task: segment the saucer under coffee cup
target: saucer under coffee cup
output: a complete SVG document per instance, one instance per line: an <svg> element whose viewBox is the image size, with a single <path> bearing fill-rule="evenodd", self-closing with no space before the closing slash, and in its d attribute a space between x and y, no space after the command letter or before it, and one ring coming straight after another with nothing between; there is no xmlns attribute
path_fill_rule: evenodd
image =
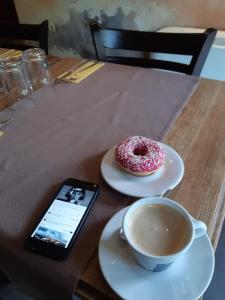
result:
<svg viewBox="0 0 225 300"><path fill-rule="evenodd" d="M195 238L197 238L205 234L207 230L206 226L203 222L195 220L191 217L184 207L172 200L161 197L147 197L138 200L129 207L123 219L122 226L122 234L129 246L135 258L139 265L148 270L155 272L162 271L166 269L174 262L185 254L191 246Z"/></svg>

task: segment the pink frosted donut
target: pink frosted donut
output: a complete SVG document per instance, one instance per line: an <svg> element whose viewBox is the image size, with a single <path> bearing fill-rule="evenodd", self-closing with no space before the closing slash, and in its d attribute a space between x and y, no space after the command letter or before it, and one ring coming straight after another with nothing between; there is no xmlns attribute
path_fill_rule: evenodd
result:
<svg viewBox="0 0 225 300"><path fill-rule="evenodd" d="M165 152L161 145L155 141L149 138L140 136L132 136L122 140L115 148L115 157L116 161L119 165L122 168L129 173L139 176L143 176L152 174L158 170L163 164L165 160Z"/></svg>

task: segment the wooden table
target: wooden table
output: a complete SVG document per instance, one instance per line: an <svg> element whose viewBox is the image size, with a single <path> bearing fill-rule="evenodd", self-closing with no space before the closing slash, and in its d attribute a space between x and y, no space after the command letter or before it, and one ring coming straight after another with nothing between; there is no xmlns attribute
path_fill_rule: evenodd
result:
<svg viewBox="0 0 225 300"><path fill-rule="evenodd" d="M171 193L169 197L184 205L187 209L195 218L203 220L207 224L209 236L215 250L217 245L225 213L225 83L217 81L205 79L201 79L198 87L192 96L189 102L164 140L165 143L173 147L182 156L185 166L185 174L181 183ZM77 287L77 293L89 299L119 299L110 288L105 281L101 273L98 261L97 250L96 253L92 258L84 271Z"/></svg>
<svg viewBox="0 0 225 300"><path fill-rule="evenodd" d="M195 218L203 220L207 225L208 229L208 233L211 239L214 249L216 248L224 219L225 209L225 121L225 83L213 80L201 79L199 84L188 104L183 110L176 122L164 140L164 142L172 147L182 156L185 166L185 174L183 179L179 186L171 192L170 198L174 199L186 207L186 208ZM96 253L91 259L85 269L81 277L77 287L77 293L89 299L119 299L105 281L100 270L96 248ZM51 65L51 69L54 78L77 63L77 58L57 59L53 57L49 59ZM0 109L5 106L3 99L0 104ZM4 51L0 49L0 54Z"/></svg>

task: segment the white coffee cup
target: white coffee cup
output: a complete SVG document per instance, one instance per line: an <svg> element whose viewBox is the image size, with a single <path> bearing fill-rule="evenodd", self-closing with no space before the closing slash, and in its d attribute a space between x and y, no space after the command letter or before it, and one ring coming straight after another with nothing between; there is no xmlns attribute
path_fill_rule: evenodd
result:
<svg viewBox="0 0 225 300"><path fill-rule="evenodd" d="M184 255L191 246L195 238L198 238L207 232L207 228L205 224L192 218L183 206L172 200L161 197L150 197L140 199L133 203L126 212L122 224L122 236L127 242L133 254L139 265L148 270L156 272L162 271L166 269L175 261ZM149 248L145 248L146 244Z"/></svg>

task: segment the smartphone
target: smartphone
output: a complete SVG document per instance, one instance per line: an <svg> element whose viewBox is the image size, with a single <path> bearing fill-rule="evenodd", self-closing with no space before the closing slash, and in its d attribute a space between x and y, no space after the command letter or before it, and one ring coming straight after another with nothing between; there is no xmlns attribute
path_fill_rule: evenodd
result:
<svg viewBox="0 0 225 300"><path fill-rule="evenodd" d="M96 198L99 193L99 186L95 184L74 179L68 178L63 183L51 204L40 220L37 225L25 241L25 247L32 252L58 260L62 260L67 257L78 234Z"/></svg>

